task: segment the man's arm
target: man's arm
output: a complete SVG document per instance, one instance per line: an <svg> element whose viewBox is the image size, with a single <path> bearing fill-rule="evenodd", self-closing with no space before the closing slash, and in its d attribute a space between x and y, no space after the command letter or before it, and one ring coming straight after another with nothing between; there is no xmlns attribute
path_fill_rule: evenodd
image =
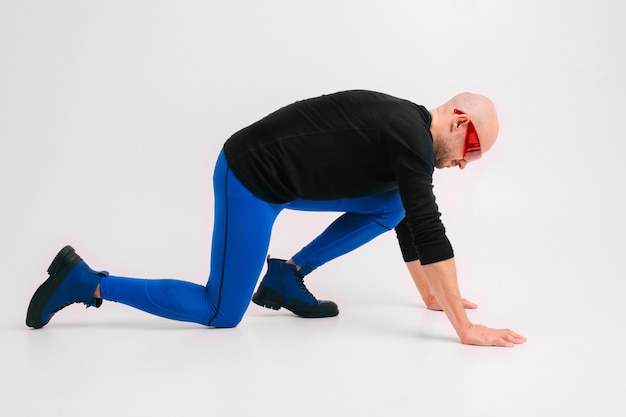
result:
<svg viewBox="0 0 626 417"><path fill-rule="evenodd" d="M405 263L415 285L419 292L426 307L431 310L439 311L443 311L443 309L437 300L432 290L419 260ZM469 309L476 309L478 305L462 297L464 308Z"/></svg>
<svg viewBox="0 0 626 417"><path fill-rule="evenodd" d="M431 289L462 342L466 344L485 346L497 346L510 347L526 341L524 337L508 329L494 329L471 323L466 314L458 286L454 257L450 259L422 266L423 270Z"/></svg>

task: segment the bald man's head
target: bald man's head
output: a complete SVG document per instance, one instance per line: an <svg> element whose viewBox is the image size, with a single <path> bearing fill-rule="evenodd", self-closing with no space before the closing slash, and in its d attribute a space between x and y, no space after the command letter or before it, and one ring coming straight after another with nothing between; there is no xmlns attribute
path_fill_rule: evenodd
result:
<svg viewBox="0 0 626 417"><path fill-rule="evenodd" d="M475 127L480 141L481 149L483 153L489 150L493 145L497 138L499 130L499 125L497 113L494 105L490 99L482 95L466 92L457 95L443 105L449 114L453 113L454 109L458 109L469 116Z"/></svg>
<svg viewBox="0 0 626 417"><path fill-rule="evenodd" d="M485 96L466 92L457 95L442 105L430 111L432 119L430 128L433 138L437 168L457 167L464 169L470 159L470 155L475 157L478 150L478 143L474 143L477 135L479 144L480 142L478 157L483 153L491 149L497 138L499 129L498 117L494 104Z"/></svg>

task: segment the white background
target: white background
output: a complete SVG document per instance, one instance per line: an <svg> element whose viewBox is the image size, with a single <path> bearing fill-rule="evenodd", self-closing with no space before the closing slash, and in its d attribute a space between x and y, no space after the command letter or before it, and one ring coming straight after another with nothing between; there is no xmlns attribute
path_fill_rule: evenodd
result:
<svg viewBox="0 0 626 417"><path fill-rule="evenodd" d="M0 414L8 416L142 416L202 415L309 416L361 415L518 416L590 415L624 416L626 383L623 256L624 188L625 4L609 0L579 1L280 1L170 1L3 1L0 6L0 275L2 350L0 361ZM437 171L434 188L456 254L462 293L480 306L468 313L472 321L496 327L509 327L528 337L528 343L509 349L462 346L442 313L426 311L405 270L392 232L315 272L306 283L317 296L336 300L342 312L334 319L302 320L283 310L275 312L252 305L238 328L210 331L199 326L164 320L110 302L97 310L72 305L42 330L29 330L24 323L26 307L53 256L64 244L72 244L91 267L126 276L183 279L204 284L208 275L212 213L211 174L215 157L230 134L281 106L300 99L352 88L380 90L433 108L462 90L490 95L500 111L501 135L493 150L464 170ZM316 235L333 216L286 212L277 223L271 247L272 256L289 257Z"/></svg>

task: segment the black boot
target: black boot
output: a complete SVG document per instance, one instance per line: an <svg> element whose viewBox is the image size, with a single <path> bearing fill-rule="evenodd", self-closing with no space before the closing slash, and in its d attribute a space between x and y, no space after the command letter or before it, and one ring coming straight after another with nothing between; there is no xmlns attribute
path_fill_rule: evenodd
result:
<svg viewBox="0 0 626 417"><path fill-rule="evenodd" d="M49 277L35 292L30 302L27 313L26 323L29 327L40 328L47 324L56 312L73 303L84 303L87 307L94 306L98 308L102 303L102 299L95 298L93 294L102 277L107 276L108 272L97 272L92 270L70 246L66 246L56 256L48 269Z"/></svg>
<svg viewBox="0 0 626 417"><path fill-rule="evenodd" d="M267 260L268 266L268 270L252 299L255 304L272 309L277 310L283 307L289 310L300 317L309 318L331 317L339 314L337 305L333 301L318 300L308 291L303 282L303 276L299 273L294 265L288 264L283 260L279 259L270 259L269 256Z"/></svg>

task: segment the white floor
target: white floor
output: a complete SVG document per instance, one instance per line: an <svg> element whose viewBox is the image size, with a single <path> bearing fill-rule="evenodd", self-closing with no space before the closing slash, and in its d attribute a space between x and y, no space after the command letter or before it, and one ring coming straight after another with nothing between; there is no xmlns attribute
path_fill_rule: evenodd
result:
<svg viewBox="0 0 626 417"><path fill-rule="evenodd" d="M184 416L189 415L320 416L625 416L626 377L623 251L626 222L623 118L626 64L621 52L625 6L606 1L526 2L403 2L322 1L296 7L293 2L274 0L263 2L3 2L0 6L0 202L0 347L0 416ZM342 312L334 319L306 320L251 305L239 328L218 331L152 317L111 302L98 309L70 306L37 332L24 326L25 310L51 259L64 244L72 244L92 267L125 276L179 278L204 284L208 271L212 214L211 172L214 159L227 136L278 107L304 97L351 88L370 88L401 96L431 107L465 88L490 95L500 110L501 136L493 150L467 169L436 172L435 191L457 259L461 292L480 307L467 313L472 321L495 327L508 327L528 337L528 343L509 349L462 346L442 313L425 310L407 275L392 232L315 272L306 283L318 297L336 300ZM330 221L331 215L287 213L277 222L270 254L288 258Z"/></svg>
<svg viewBox="0 0 626 417"><path fill-rule="evenodd" d="M276 312L252 305L238 329L217 330L150 317L120 305L106 304L99 310L74 306L60 313L45 329L35 331L25 328L16 313L3 329L2 382L3 408L12 412L5 415L188 415L203 414L280 416L301 415L403 415L425 414L481 416L576 415L621 416L626 410L622 398L626 382L623 348L623 316L619 305L623 284L608 283L605 297L589 296L588 286L575 284L561 290L540 282L549 278L511 267L506 277L495 274L472 282L470 295L481 307L468 313L474 322L510 327L529 337L527 343L510 349L469 347L459 343L443 314L424 309L397 259L378 253L394 243L391 235L326 268L308 286L320 296L332 297L340 304L341 314L334 319L302 320L283 310ZM25 309L24 300L15 307Z"/></svg>

